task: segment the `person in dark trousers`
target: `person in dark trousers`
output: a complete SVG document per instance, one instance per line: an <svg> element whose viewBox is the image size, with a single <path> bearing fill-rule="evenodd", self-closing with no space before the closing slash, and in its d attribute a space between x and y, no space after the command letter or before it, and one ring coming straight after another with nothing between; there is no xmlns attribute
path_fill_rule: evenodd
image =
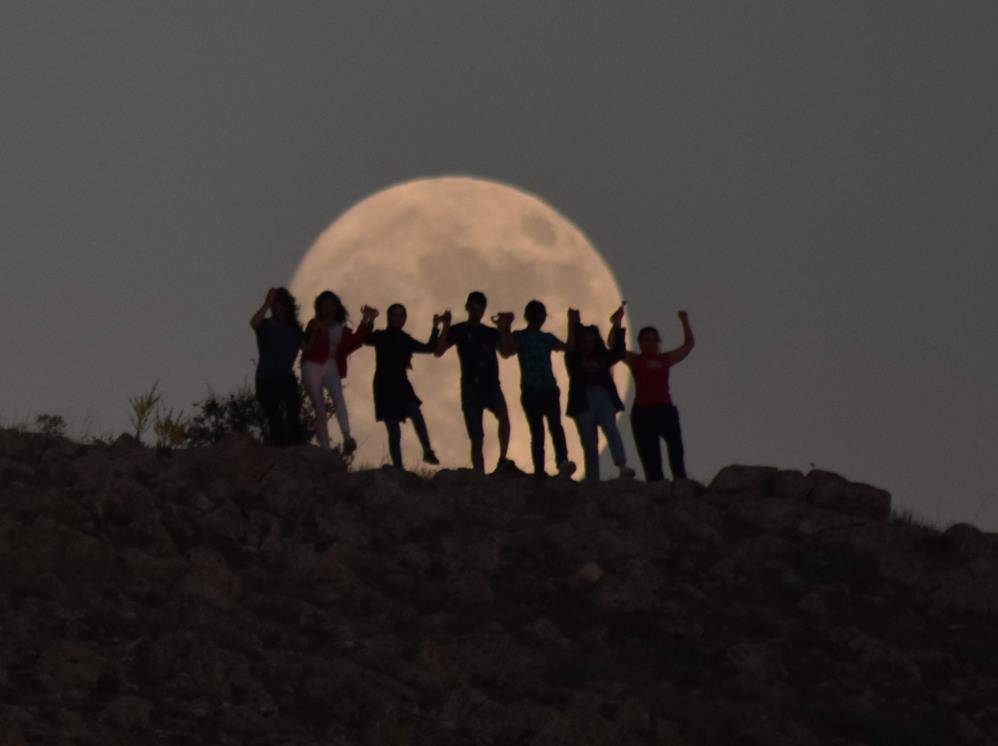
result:
<svg viewBox="0 0 998 746"><path fill-rule="evenodd" d="M576 465L569 460L566 441L561 419L560 391L552 369L551 356L553 351L564 352L566 344L552 334L542 330L547 314L544 303L532 299L523 310L527 328L511 332L513 313L498 314L501 338L501 353L505 358L517 355L521 376L521 403L528 423L531 440L531 453L535 477L545 478L545 419L549 428L559 474L569 476L575 471Z"/></svg>
<svg viewBox="0 0 998 746"><path fill-rule="evenodd" d="M433 451L425 421L421 412L421 401L417 396L408 377L408 371L412 366L412 357L414 353L426 354L435 352L439 335L439 327L443 316L434 316L431 334L428 342L419 342L403 330L407 317L407 311L403 305L396 303L388 307L386 329L370 332L364 340L364 344L375 348L376 362L373 384L376 420L385 423L388 435L390 457L394 468L403 468L401 448L401 423L410 419L423 450L423 462L436 466L439 462Z"/></svg>
<svg viewBox="0 0 998 746"><path fill-rule="evenodd" d="M461 370L461 403L467 432L471 442L471 460L475 471L484 472L484 443L483 414L486 409L497 417L500 449L497 471L508 468L513 464L508 458L510 427L507 407L500 383L497 350L501 336L498 329L482 323L487 304L486 296L477 290L468 295L465 308L468 314L468 320L451 326L451 314L447 310L442 317L443 323L435 354L441 357L451 345L457 347Z"/></svg>
<svg viewBox="0 0 998 746"><path fill-rule="evenodd" d="M585 479L600 480L598 430L602 430L621 478L634 477L635 471L628 466L621 436L616 423L617 414L624 409L612 375L612 368L625 357L625 331L621 326L625 308L621 305L611 317L610 348L605 345L596 326L582 326L579 310L570 309L566 358L566 364L569 376L569 388L567 414L575 420L584 452Z"/></svg>
<svg viewBox="0 0 998 746"><path fill-rule="evenodd" d="M664 353L660 351L661 339L656 328L649 326L642 328L638 335L639 353L628 352L625 359L635 381L636 393L631 412L631 423L633 435L647 482L664 480L661 452L661 440L665 440L673 479L686 479L683 443L678 411L672 400L669 384L670 368L688 357L695 344L687 312L679 311L684 337L680 347Z"/></svg>
<svg viewBox="0 0 998 746"><path fill-rule="evenodd" d="M302 402L297 378L294 373L294 365L304 339L304 333L298 318L298 307L294 298L286 288L270 288L263 304L251 318L250 324L255 333L258 355L255 383L256 396L266 416L268 442L274 446L283 447L302 443L304 439L301 417Z"/></svg>

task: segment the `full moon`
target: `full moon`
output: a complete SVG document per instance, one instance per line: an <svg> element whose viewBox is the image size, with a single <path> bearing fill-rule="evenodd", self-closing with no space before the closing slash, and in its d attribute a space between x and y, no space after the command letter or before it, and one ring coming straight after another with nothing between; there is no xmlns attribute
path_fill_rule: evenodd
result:
<svg viewBox="0 0 998 746"><path fill-rule="evenodd" d="M623 297L612 272L582 231L540 198L504 184L476 178L443 176L401 183L367 197L337 218L316 240L298 266L289 287L302 306L302 322L312 317L312 300L326 288L340 295L355 326L363 303L381 310L376 327L384 327L388 305L401 302L408 310L407 332L422 342L430 336L433 315L450 308L455 323L465 319L464 303L470 290L481 290L488 298L486 317L503 310L516 313L513 329L524 328L524 304L535 298L545 303L549 315L544 329L565 340L568 307L580 308L583 322L597 324L606 335L610 316ZM459 360L453 347L442 357L415 354L409 376L420 399L434 448L444 468L470 466L469 444L460 407ZM358 444L356 464L374 466L389 462L384 424L375 421L372 387L375 354L365 346L350 357L345 389L353 436ZM512 432L510 456L522 470L532 471L529 431L520 403L519 366L515 358L500 359L501 381L510 414ZM403 425L403 456L407 468L422 468L422 452L409 423ZM495 417L485 412L486 469L493 468L498 457ZM567 402L568 380L562 353L553 353L552 364L561 389L562 413ZM582 454L573 420L563 418L571 458L582 468ZM618 365L615 374L622 398L631 384L625 366ZM548 472L554 472L553 450L548 436L545 448ZM338 426L330 419L330 434L334 444L339 438Z"/></svg>

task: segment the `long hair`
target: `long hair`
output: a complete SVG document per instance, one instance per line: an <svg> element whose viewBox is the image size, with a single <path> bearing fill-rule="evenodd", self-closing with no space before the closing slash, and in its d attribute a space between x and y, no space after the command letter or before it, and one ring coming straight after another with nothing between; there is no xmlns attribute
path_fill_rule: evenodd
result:
<svg viewBox="0 0 998 746"><path fill-rule="evenodd" d="M338 309L334 320L341 324L345 324L347 320L348 314L346 309L338 295L328 290L322 292L316 297L313 305L316 316L319 314L319 309L323 302L330 300L336 304Z"/></svg>
<svg viewBox="0 0 998 746"><path fill-rule="evenodd" d="M580 336L591 333L594 337L596 341L595 345L594 356L601 358L607 355L609 351L602 337L598 326L594 325L585 325L580 330ZM579 350L581 355L581 342L580 338L579 345Z"/></svg>
<svg viewBox="0 0 998 746"><path fill-rule="evenodd" d="M275 301L284 307L287 311L289 319L289 323L300 331L302 328L299 317L299 306L294 296L284 287L276 288Z"/></svg>

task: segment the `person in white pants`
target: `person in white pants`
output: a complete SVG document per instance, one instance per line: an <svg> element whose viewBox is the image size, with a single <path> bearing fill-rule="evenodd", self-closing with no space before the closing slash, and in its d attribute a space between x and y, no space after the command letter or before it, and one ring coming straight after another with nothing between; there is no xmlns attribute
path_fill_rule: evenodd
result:
<svg viewBox="0 0 998 746"><path fill-rule="evenodd" d="M306 326L301 365L303 383L311 401L315 415L317 436L320 446L327 449L331 447L328 429L328 414L324 392L328 391L333 402L334 410L343 438L343 454L349 454L356 450L356 442L350 434L349 414L343 391L343 380L347 372L347 357L362 345L364 339L379 311L367 306L362 307L362 322L355 332L346 325L347 313L339 298L330 291L324 291L314 300L315 316Z"/></svg>

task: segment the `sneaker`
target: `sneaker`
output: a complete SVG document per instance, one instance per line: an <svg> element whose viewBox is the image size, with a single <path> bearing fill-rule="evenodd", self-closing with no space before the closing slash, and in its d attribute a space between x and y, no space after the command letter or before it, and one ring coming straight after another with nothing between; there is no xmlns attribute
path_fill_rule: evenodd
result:
<svg viewBox="0 0 998 746"><path fill-rule="evenodd" d="M512 460L508 458L500 458L497 463L495 473L501 473L507 471L516 470L516 465Z"/></svg>
<svg viewBox="0 0 998 746"><path fill-rule="evenodd" d="M627 479L634 478L636 474L634 469L625 465L619 468L619 477Z"/></svg>
<svg viewBox="0 0 998 746"><path fill-rule="evenodd" d="M434 465L439 465L439 461L433 450L429 450L424 452L423 458L423 462L427 464Z"/></svg>
<svg viewBox="0 0 998 746"><path fill-rule="evenodd" d="M355 452L357 448L357 444L354 438L350 435L346 435L343 440L342 449L342 453L345 455L349 455Z"/></svg>
<svg viewBox="0 0 998 746"><path fill-rule="evenodd" d="M560 476L571 476L576 470L576 465L573 461L566 459L559 463L557 468Z"/></svg>

